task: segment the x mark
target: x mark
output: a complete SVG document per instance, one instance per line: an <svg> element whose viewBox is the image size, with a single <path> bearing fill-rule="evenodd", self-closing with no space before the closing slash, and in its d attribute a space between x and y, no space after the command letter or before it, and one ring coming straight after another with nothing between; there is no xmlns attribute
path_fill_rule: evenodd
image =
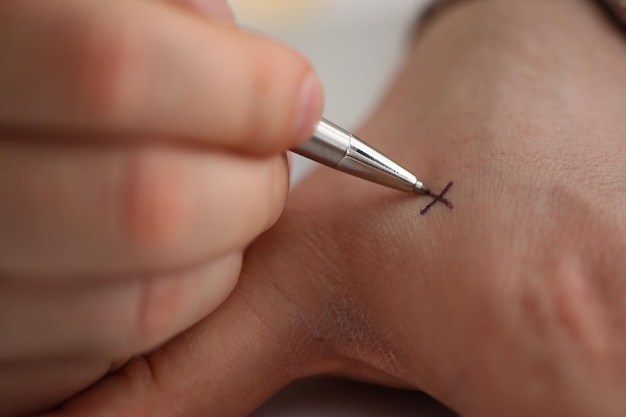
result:
<svg viewBox="0 0 626 417"><path fill-rule="evenodd" d="M432 192L431 191L428 195L434 199L428 205L419 211L421 215L425 215L432 207L438 203L441 203L451 210L454 208L453 204L449 200L445 198L446 193L450 190L454 183L451 180L439 195Z"/></svg>

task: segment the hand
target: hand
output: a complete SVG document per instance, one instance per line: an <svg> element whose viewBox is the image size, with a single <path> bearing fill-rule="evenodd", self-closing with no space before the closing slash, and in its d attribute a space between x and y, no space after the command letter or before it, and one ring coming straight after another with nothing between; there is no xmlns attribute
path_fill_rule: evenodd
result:
<svg viewBox="0 0 626 417"><path fill-rule="evenodd" d="M113 0L101 1L67 0L46 1L16 0L0 4L0 269L0 416L14 416L45 409L79 392L136 355L156 347L207 315L227 297L238 278L242 253L247 244L275 221L282 209L288 187L288 174L284 150L307 139L321 113L321 91L310 66L302 57L284 47L236 29L226 1L203 1L205 16L183 1Z"/></svg>
<svg viewBox="0 0 626 417"><path fill-rule="evenodd" d="M401 76L359 135L419 174L434 191L455 180L447 196L455 205L452 211L440 204L422 217L419 210L432 200L403 194L322 169L302 183L292 196L282 219L247 252L242 278L230 298L213 314L164 348L134 361L90 391L63 406L63 417L138 416L243 416L291 380L313 375L332 374L400 387L424 390L465 416L621 416L626 408L626 302L626 213L626 143L624 139L624 98L626 94L626 44L589 1L577 0L483 1L458 3L429 26L415 44Z"/></svg>

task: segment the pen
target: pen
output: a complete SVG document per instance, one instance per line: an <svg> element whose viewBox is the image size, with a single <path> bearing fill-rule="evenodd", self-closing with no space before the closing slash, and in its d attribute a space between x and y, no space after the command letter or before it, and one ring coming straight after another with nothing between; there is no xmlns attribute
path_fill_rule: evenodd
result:
<svg viewBox="0 0 626 417"><path fill-rule="evenodd" d="M307 158L335 169L363 179L405 192L414 192L420 194L430 194L429 189L413 174L381 153L366 144L348 131L322 118L318 124L312 138L307 142L291 151Z"/></svg>

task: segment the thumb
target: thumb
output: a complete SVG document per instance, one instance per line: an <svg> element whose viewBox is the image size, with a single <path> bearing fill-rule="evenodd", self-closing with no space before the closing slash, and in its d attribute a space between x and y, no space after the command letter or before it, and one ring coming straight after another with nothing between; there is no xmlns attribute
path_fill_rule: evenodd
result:
<svg viewBox="0 0 626 417"><path fill-rule="evenodd" d="M205 415L225 417L246 416L276 392L297 378L305 376L310 359L311 345L302 316L269 281L245 275L229 300L216 311L189 331L157 351L132 361L123 369L63 406L60 415L64 417L164 417L185 415L194 416Z"/></svg>

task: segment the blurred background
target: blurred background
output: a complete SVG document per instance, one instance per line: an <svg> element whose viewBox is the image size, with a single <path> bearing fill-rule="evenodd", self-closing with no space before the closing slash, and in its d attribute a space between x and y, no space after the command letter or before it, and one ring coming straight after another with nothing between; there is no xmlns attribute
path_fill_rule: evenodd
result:
<svg viewBox="0 0 626 417"><path fill-rule="evenodd" d="M409 33L427 0L230 0L239 24L248 29L261 32L290 45L308 57L316 69L325 88L326 99L324 117L348 129L356 128L367 116L384 93L402 61L409 38ZM302 382L288 388L259 409L252 417L386 417L391 416L450 417L455 415L421 393L394 390L342 381L323 379ZM294 155L294 183L312 168L312 163Z"/></svg>

